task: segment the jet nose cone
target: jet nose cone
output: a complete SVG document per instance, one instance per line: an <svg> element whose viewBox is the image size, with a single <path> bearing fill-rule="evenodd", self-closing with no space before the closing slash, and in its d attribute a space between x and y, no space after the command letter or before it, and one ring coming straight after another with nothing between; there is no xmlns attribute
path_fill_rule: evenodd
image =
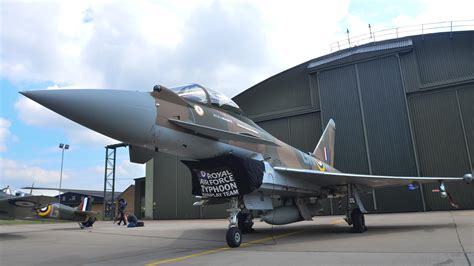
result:
<svg viewBox="0 0 474 266"><path fill-rule="evenodd" d="M139 144L148 142L151 138L151 131L156 119L156 113L155 100L149 93L128 91L112 90L101 90L75 89L73 90L50 90L24 91L20 93L59 114L93 130L118 140L134 144Z"/></svg>

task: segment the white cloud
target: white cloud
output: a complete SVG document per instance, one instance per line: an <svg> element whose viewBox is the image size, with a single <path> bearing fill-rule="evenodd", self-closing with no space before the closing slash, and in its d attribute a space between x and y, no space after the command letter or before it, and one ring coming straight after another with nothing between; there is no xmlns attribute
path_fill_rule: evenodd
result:
<svg viewBox="0 0 474 266"><path fill-rule="evenodd" d="M60 170L49 170L39 166L41 162L30 163L4 158L0 158L0 179L3 186L9 185L15 189L20 189L21 187L30 186L34 183L34 187L42 187L59 188ZM101 164L94 167L76 167L78 166L65 167L63 171L62 188L96 190L103 190L104 166ZM116 191L122 190L134 183L134 178L144 177L145 173L145 165L131 163L127 160L117 160L116 171ZM57 195L56 191L51 192L46 190L40 191L36 189L34 194L53 195ZM29 190L22 190L29 193ZM72 163L66 163L69 165Z"/></svg>
<svg viewBox="0 0 474 266"><path fill-rule="evenodd" d="M18 183L23 181L29 185L28 183L35 182L35 184L42 184L55 183L59 182L60 171L50 170L44 169L40 167L17 161L4 158L0 158L0 178L3 182L7 183L12 182ZM63 173L63 180L68 179L69 175Z"/></svg>
<svg viewBox="0 0 474 266"><path fill-rule="evenodd" d="M18 141L18 138L10 132L11 123L10 121L4 118L0 117L0 152L5 152L7 149L7 143L9 140Z"/></svg>
<svg viewBox="0 0 474 266"><path fill-rule="evenodd" d="M132 163L128 160L122 160L122 162L121 160L117 166L116 171L116 173L117 177L122 178L137 178L145 176L145 164L142 164Z"/></svg>
<svg viewBox="0 0 474 266"><path fill-rule="evenodd" d="M150 2L146 1L117 3L110 1L52 2L42 3L8 2L3 4L2 24L16 27L1 27L2 45L0 52L2 74L8 79L26 81L30 80L49 81L58 84L48 89L97 87L120 89L149 90L157 83L169 86L192 82L201 83L231 96L274 74L297 64L328 53L330 43L345 37L345 26L350 28L352 36L367 33L367 20L358 14L351 14L349 0L327 2L309 1L295 1L290 4L283 1L172 1ZM21 120L30 125L64 129L70 143L100 145L111 144L115 141L76 124L22 96L15 105ZM468 18L471 14L472 1L460 0L456 4L422 0L412 5L423 5L422 12L413 17L402 13L372 25L375 30L390 27L449 19ZM396 2L389 10L404 10Z"/></svg>
<svg viewBox="0 0 474 266"><path fill-rule="evenodd" d="M117 159L116 170L116 178L123 178L133 180L131 179L142 177L145 175L145 164L142 164L132 163L127 159L121 160ZM94 168L95 173L98 174L104 174L104 169L103 165L99 165Z"/></svg>
<svg viewBox="0 0 474 266"><path fill-rule="evenodd" d="M327 4L323 8L310 1L299 1L290 8L282 2L266 1L262 2L246 1L192 1L184 3L175 1L153 2L125 2L118 5L113 2L86 1L78 3L63 2L41 3L5 3L2 23L13 27L2 27L2 49L0 53L2 73L9 79L24 81L48 81L58 84L47 89L57 89L98 87L120 89L149 90L156 83L169 86L192 82L200 83L232 96L271 75L328 51L328 43L339 21L347 12L348 0ZM104 145L117 142L76 124L24 97L20 97L15 106L21 120L28 125L64 129L70 143Z"/></svg>
<svg viewBox="0 0 474 266"><path fill-rule="evenodd" d="M231 96L247 88L272 74L325 53L340 20L347 14L349 0L321 3L311 1L296 1L290 5L285 2L273 1L163 1L157 2L147 1L114 3L93 1L38 3L4 3L2 21L6 25L15 25L15 27L2 27L1 67L7 79L28 80L52 81L59 84L81 84L85 82L104 88L148 90L157 83L169 86L192 82L196 82L220 90Z"/></svg>

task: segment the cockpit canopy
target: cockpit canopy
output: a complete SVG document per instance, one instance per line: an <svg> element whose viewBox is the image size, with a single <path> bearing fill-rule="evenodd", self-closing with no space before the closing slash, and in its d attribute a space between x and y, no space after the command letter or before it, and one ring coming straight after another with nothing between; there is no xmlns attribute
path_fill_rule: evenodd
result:
<svg viewBox="0 0 474 266"><path fill-rule="evenodd" d="M197 84L190 84L171 88L170 89L184 99L189 101L203 104L207 104L209 103L207 95L209 95L210 103L211 105L234 113L241 114L242 112L238 105L231 99L223 94L207 88Z"/></svg>

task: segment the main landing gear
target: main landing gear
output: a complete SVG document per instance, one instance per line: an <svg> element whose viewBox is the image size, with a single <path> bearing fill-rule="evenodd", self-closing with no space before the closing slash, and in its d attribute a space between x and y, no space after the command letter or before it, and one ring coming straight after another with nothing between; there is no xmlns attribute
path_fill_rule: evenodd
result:
<svg viewBox="0 0 474 266"><path fill-rule="evenodd" d="M348 192L347 197L348 195L347 206L347 211L345 221L350 225L352 225L351 232L356 233L362 233L368 230L365 224L365 219L364 214L361 209L365 209L363 206L357 191L351 186L353 185L348 185Z"/></svg>
<svg viewBox="0 0 474 266"><path fill-rule="evenodd" d="M235 247L239 247L242 241L242 234L250 233L254 231L252 227L254 223L253 222L251 213L243 206L239 209L239 200L237 197L231 199L230 203L230 207L227 211L229 212L229 228L226 235L226 239L228 246L233 248Z"/></svg>
<svg viewBox="0 0 474 266"><path fill-rule="evenodd" d="M362 233L366 231L367 229L366 225L365 224L365 219L364 215L359 208L356 208L352 210L350 216L351 216L352 226L351 232L356 233Z"/></svg>

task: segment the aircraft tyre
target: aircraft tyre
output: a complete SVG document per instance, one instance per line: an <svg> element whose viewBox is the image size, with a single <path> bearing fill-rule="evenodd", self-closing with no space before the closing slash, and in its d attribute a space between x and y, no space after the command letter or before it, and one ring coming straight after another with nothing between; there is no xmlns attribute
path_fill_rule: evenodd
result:
<svg viewBox="0 0 474 266"><path fill-rule="evenodd" d="M95 222L98 219L95 217L88 217L86 221L84 222L79 222L79 224L81 228L82 229L92 227Z"/></svg>
<svg viewBox="0 0 474 266"><path fill-rule="evenodd" d="M359 208L354 208L351 213L352 227L351 232L358 233L362 233L366 231L365 220L364 214L361 212Z"/></svg>
<svg viewBox="0 0 474 266"><path fill-rule="evenodd" d="M226 238L228 246L233 248L238 247L240 246L242 239L242 234L239 228L237 227L232 227L228 229Z"/></svg>

